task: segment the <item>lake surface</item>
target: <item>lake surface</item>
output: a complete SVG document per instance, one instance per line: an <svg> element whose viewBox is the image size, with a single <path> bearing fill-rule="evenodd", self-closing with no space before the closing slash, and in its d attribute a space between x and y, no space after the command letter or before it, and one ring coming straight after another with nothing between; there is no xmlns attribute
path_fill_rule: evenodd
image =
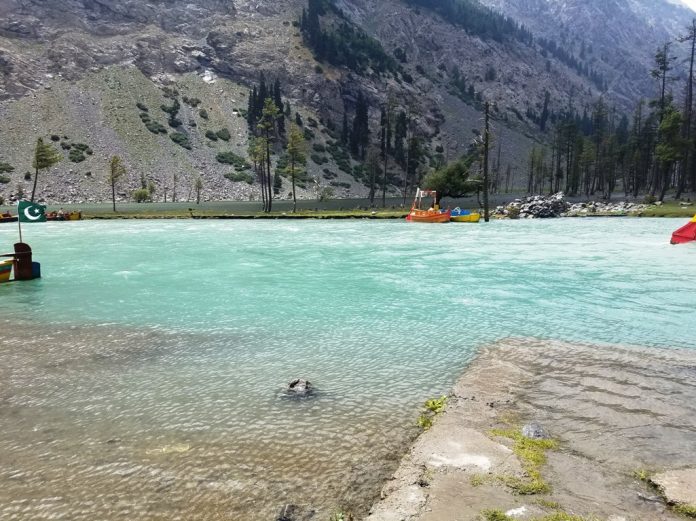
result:
<svg viewBox="0 0 696 521"><path fill-rule="evenodd" d="M399 221L155 221L71 222L24 226L24 238L42 264L43 280L0 286L0 514L1 520L271 519L286 502L316 509L321 520L338 507L358 508L377 494L414 432L419 406L426 398L446 393L479 347L506 337L534 337L593 343L695 348L696 246L669 246L669 236L684 219L565 219L551 221L501 221L484 224L415 225ZM296 377L309 378L320 390L312 400L296 401L283 397L283 386ZM16 225L1 225L0 249L9 250L16 239Z"/></svg>

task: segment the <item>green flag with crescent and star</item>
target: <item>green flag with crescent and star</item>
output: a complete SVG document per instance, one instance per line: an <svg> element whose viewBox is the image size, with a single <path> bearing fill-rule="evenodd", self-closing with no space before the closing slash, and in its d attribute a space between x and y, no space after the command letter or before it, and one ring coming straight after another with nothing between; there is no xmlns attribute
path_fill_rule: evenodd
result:
<svg viewBox="0 0 696 521"><path fill-rule="evenodd" d="M35 222L46 222L46 217L45 213L46 207L38 204L27 201L20 201L18 204L18 218L20 223Z"/></svg>

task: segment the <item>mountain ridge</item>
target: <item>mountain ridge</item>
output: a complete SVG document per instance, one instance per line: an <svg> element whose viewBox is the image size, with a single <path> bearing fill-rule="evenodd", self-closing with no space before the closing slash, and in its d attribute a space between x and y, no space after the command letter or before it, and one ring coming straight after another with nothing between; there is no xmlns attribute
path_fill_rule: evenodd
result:
<svg viewBox="0 0 696 521"><path fill-rule="evenodd" d="M266 2L203 0L192 2L164 0L147 4L107 0L33 1L12 0L0 6L0 116L0 157L15 167L6 184L0 184L0 195L9 200L24 185L36 136L59 136L57 143L85 142L95 153L77 165L66 159L51 174L43 176L47 201L107 200L109 192L104 170L111 154L121 154L129 172L118 197L126 200L145 175L158 186L157 199L173 189L173 175L177 173L180 195L198 174L204 178L204 199L257 198L257 185L225 179L231 168L216 161L217 153L229 150L244 157L247 143L243 117L248 89L258 81L260 71L283 84L283 98L306 120L316 121L308 155L337 141L336 133L345 112L352 118L359 92L370 102L371 142L377 146L380 111L391 97L396 110L413 114L413 129L427 146L428 157L419 165L419 171L465 152L481 125L481 99L495 102L495 129L503 146L501 165L522 172L529 148L546 139L537 122L547 91L552 117L572 103L579 112L602 93L589 78L534 43L526 46L479 36L425 8L394 0L336 0L335 5L345 14L346 20L376 40L390 56L402 55L401 72L385 74L369 70L361 73L315 60L297 26L305 1ZM315 197L322 188L332 188L337 196L366 196L368 189L354 169L361 166L361 160L339 161L329 153L314 153L318 162L308 161L308 173L313 182L300 192L301 197ZM189 97L198 98L211 116L206 120L183 102L181 128L164 130L189 136L192 150L183 149L165 135L157 136L147 131L134 106L145 99L152 121L167 122L157 107L168 102L163 88L176 88ZM629 87L611 94L626 110L637 97ZM229 143L206 140L204 134L228 127L233 137ZM400 194L402 170L393 162L390 194ZM513 9L502 0L487 0L485 4L506 14ZM646 63L630 70L630 78L645 73ZM287 181L283 181L280 197L287 197Z"/></svg>

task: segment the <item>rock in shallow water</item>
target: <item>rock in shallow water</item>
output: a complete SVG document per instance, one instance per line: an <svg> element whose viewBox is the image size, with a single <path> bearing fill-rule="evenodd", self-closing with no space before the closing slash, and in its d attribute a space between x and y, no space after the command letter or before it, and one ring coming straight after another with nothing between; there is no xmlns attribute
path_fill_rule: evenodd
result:
<svg viewBox="0 0 696 521"><path fill-rule="evenodd" d="M522 433L526 438L535 439L550 439L550 435L539 423L535 422L531 422L531 423L524 425L522 429Z"/></svg>
<svg viewBox="0 0 696 521"><path fill-rule="evenodd" d="M296 396L308 396L312 394L314 390L313 384L307 380L303 379L295 379L289 383L286 390L288 394Z"/></svg>
<svg viewBox="0 0 696 521"><path fill-rule="evenodd" d="M669 471L651 476L650 481L660 489L668 503L678 505L696 507L696 468L691 469L677 470Z"/></svg>
<svg viewBox="0 0 696 521"><path fill-rule="evenodd" d="M275 521L308 521L315 518L315 512L313 509L305 508L292 504L288 504L282 507Z"/></svg>

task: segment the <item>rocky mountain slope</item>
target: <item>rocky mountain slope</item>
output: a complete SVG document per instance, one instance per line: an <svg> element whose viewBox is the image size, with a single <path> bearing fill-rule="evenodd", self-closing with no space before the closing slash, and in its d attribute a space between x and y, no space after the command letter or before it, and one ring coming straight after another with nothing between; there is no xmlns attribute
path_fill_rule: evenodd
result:
<svg viewBox="0 0 696 521"><path fill-rule="evenodd" d="M575 55L584 59L607 78L606 95L625 109L632 109L637 99L655 97L656 86L650 76L657 48L667 42L672 42L685 33L696 13L680 3L667 0L620 0L598 1L573 0L481 0L487 5L514 18L529 27L536 35L555 40ZM675 54L683 58L687 50L674 47ZM678 74L684 75L685 68L677 62Z"/></svg>
<svg viewBox="0 0 696 521"><path fill-rule="evenodd" d="M203 177L203 199L259 198L259 185L237 174L250 172L243 163L235 166L218 160L222 152L246 156L248 128L244 117L250 87L258 82L260 73L281 82L284 102L304 120L309 150L308 177L300 191L301 197L315 197L328 186L338 196L366 196L368 189L358 159L347 159L338 142L344 111L352 121L359 92L369 101L372 143L378 142L380 110L389 103L394 113L407 112L413 117L412 132L423 140L426 153L417 170L420 175L440 161L454 158L464 152L481 127L481 100L494 101L494 131L501 148L500 167L522 176L529 147L545 138L536 120L548 95L551 113L573 105L580 111L608 86L612 101L624 107L651 90L644 77L652 53L663 37L688 22L685 12L661 0L654 16L670 18L651 34L635 31L638 15L616 24L623 30L613 40L595 44L592 24L604 2L567 2L485 0L524 23L533 32L560 44L573 38L572 57L581 52L576 34L586 34L589 67L580 67L565 55L550 53L537 43L477 33L422 2L395 0L334 0L340 21L374 38L387 55L398 57L399 72L358 71L317 61L296 25L306 1L159 0L150 2L103 0L4 0L0 6L0 160L14 166L14 171L0 175L0 197L10 200L31 188L31 154L37 138L52 139L65 157L61 163L39 178L39 197L49 202L107 201L111 193L106 179L109 158L116 153L123 158L129 173L119 186L119 200L129 199L144 178L156 187L154 199L191 197L194 179ZM389 193L400 194L402 169L391 160ZM168 115L160 108L170 106L176 92L179 126L167 126ZM624 16L623 6L637 4L640 0L613 0L617 10L608 14ZM285 179L278 197L287 197L290 183ZM209 139L227 128L229 139ZM593 67L608 79L604 81L587 72ZM533 9L555 23L534 19ZM621 66L619 51L628 57ZM617 66L622 73L610 75Z"/></svg>

